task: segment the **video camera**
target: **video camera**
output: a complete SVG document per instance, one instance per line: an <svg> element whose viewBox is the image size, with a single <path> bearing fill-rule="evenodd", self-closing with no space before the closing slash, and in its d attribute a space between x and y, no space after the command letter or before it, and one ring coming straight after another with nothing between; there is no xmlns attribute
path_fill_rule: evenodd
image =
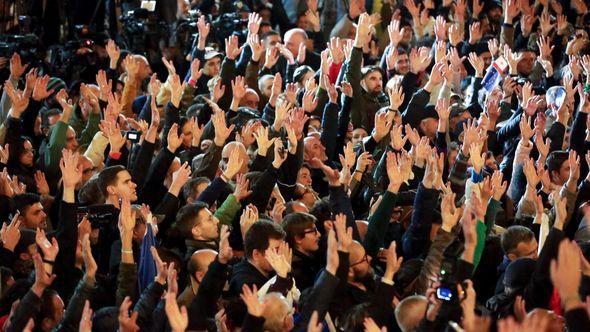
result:
<svg viewBox="0 0 590 332"><path fill-rule="evenodd" d="M23 62L36 62L43 59L44 49L40 40L35 34L28 34L24 35L0 35L0 57L10 58L15 52L19 53Z"/></svg>
<svg viewBox="0 0 590 332"><path fill-rule="evenodd" d="M93 205L82 207L78 207L77 212L77 217L78 223L82 221L82 219L86 218L90 221L92 229L98 229L110 226L111 221L115 215L115 207L112 205L107 204L103 205Z"/></svg>
<svg viewBox="0 0 590 332"><path fill-rule="evenodd" d="M124 36L127 41L128 47L132 52L145 54L150 44L155 44L156 47L160 39L164 38L168 38L170 33L168 24L161 20L159 20L156 14L144 8L139 8L134 10L128 11L126 15L120 17L120 19L123 24Z"/></svg>

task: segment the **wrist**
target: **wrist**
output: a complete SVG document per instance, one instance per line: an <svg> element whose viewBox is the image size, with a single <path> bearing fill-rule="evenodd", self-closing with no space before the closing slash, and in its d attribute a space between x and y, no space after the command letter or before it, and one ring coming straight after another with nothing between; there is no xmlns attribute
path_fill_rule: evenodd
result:
<svg viewBox="0 0 590 332"><path fill-rule="evenodd" d="M272 166L276 169L279 169L281 166L282 164L283 163L277 160L275 160L272 162Z"/></svg>
<svg viewBox="0 0 590 332"><path fill-rule="evenodd" d="M165 285L166 283L166 278L162 277L164 276L159 275L157 276L156 277L154 281L162 285Z"/></svg>
<svg viewBox="0 0 590 332"><path fill-rule="evenodd" d="M448 233L450 233L451 232L453 227L452 226L447 224L443 222L441 228L444 231Z"/></svg>
<svg viewBox="0 0 590 332"><path fill-rule="evenodd" d="M42 295L45 289L45 286L43 286L37 283L34 283L32 287L31 286L31 291L40 298L41 298Z"/></svg>
<svg viewBox="0 0 590 332"><path fill-rule="evenodd" d="M113 70L116 70L117 68L118 58L111 58L109 64L109 68Z"/></svg>
<svg viewBox="0 0 590 332"><path fill-rule="evenodd" d="M401 183L391 183L391 181L387 189L387 191L388 191L394 194L397 194L401 185Z"/></svg>

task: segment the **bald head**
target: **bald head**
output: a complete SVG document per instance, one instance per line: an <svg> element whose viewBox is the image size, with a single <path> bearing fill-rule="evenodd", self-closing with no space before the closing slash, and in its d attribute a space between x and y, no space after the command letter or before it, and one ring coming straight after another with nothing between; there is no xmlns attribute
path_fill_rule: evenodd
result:
<svg viewBox="0 0 590 332"><path fill-rule="evenodd" d="M189 260L187 268L189 273L191 277L201 281L202 278L208 270L209 265L216 259L217 253L216 251L209 249L203 249L194 252Z"/></svg>
<svg viewBox="0 0 590 332"><path fill-rule="evenodd" d="M536 317L539 321L545 319L548 321L547 327L546 327L545 331L550 332L560 332L565 330L564 318L553 313L555 312L540 308L536 308L527 314L528 317L532 318Z"/></svg>
<svg viewBox="0 0 590 332"><path fill-rule="evenodd" d="M425 316L428 304L428 301L426 297L419 295L414 295L408 297L401 301L395 309L395 316L400 329L404 332L414 331L424 317Z"/></svg>
<svg viewBox="0 0 590 332"><path fill-rule="evenodd" d="M291 307L280 293L270 293L264 296L265 309L262 315L265 319L264 326L264 331L276 332L289 331L292 327L292 319L290 315Z"/></svg>
<svg viewBox="0 0 590 332"><path fill-rule="evenodd" d="M306 32L302 29L298 28L294 28L286 32L284 38L286 47L292 52L295 57L297 57L299 52L299 48L301 44L305 42L308 38Z"/></svg>
<svg viewBox="0 0 590 332"><path fill-rule="evenodd" d="M242 169L241 169L240 173L246 173L248 170L248 163L249 157L246 150L245 146L241 142L233 141L234 142L227 143L224 147L222 151L222 156L221 167L224 171L230 156L238 153L241 157L241 159L245 161L242 165Z"/></svg>

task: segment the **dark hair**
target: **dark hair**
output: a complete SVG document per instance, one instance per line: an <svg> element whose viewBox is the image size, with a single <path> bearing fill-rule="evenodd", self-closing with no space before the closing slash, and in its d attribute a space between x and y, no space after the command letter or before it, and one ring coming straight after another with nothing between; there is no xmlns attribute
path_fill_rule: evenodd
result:
<svg viewBox="0 0 590 332"><path fill-rule="evenodd" d="M270 30L265 33L264 32L260 38L260 40L263 40L270 36L280 36L279 32L278 32L274 30Z"/></svg>
<svg viewBox="0 0 590 332"><path fill-rule="evenodd" d="M332 220L332 213L329 202L327 198L323 198L315 202L313 206L310 210L310 214L316 218L316 226L323 236L325 232L323 225L324 221Z"/></svg>
<svg viewBox="0 0 590 332"><path fill-rule="evenodd" d="M20 136L15 140L11 141L9 147L9 154L8 167L11 172L13 168L20 166L20 158L25 152L24 144L29 141L34 148L33 141L29 138L25 136Z"/></svg>
<svg viewBox="0 0 590 332"><path fill-rule="evenodd" d="M296 237L303 237L306 229L314 225L315 227L316 219L312 214L305 213L295 212L297 213L292 213L285 216L282 222L282 227L286 234L286 238L285 239L291 248L295 248L295 241Z"/></svg>
<svg viewBox="0 0 590 332"><path fill-rule="evenodd" d="M515 249L516 249L519 243L531 241L534 237L534 233L526 227L518 225L514 225L509 227L508 227L501 237L501 242L502 248L505 254L511 253Z"/></svg>
<svg viewBox="0 0 590 332"><path fill-rule="evenodd" d="M20 211L21 215L24 215L29 207L37 203L40 203L41 199L39 195L31 193L23 193L25 194L21 194L14 196L15 207Z"/></svg>
<svg viewBox="0 0 590 332"><path fill-rule="evenodd" d="M198 215L202 209L206 209L208 205L199 201L183 206L177 213L175 227L179 234L181 236L185 238L191 238L192 230L194 226L198 223Z"/></svg>
<svg viewBox="0 0 590 332"><path fill-rule="evenodd" d="M198 197L194 197L198 186L202 184L202 183L206 183L208 184L212 181L206 177L199 177L195 178L192 178L184 185L183 190L183 195L186 201L189 197L193 197L195 199Z"/></svg>
<svg viewBox="0 0 590 332"><path fill-rule="evenodd" d="M56 308L52 299L55 296L59 296L59 294L54 290L47 288L43 293L41 299L41 303L40 310L35 318L35 325L39 327L44 318L49 318L53 320L55 319L55 314ZM55 322L58 323L60 322Z"/></svg>
<svg viewBox="0 0 590 332"><path fill-rule="evenodd" d="M114 166L106 167L98 174L99 187L104 197L108 197L107 186L116 184L119 173L126 170L125 166L119 165Z"/></svg>
<svg viewBox="0 0 590 332"><path fill-rule="evenodd" d="M567 161L569 156L568 152L564 151L554 151L549 154L549 155L546 160L546 164L547 168L550 173L550 174L554 171L558 172L561 167L563 163Z"/></svg>
<svg viewBox="0 0 590 332"><path fill-rule="evenodd" d="M257 250L263 253L269 246L269 239L277 239L281 240L285 238L285 233L282 228L272 221L265 220L261 220L254 223L246 233L244 241L245 252L246 258L251 258L254 250Z"/></svg>
<svg viewBox="0 0 590 332"><path fill-rule="evenodd" d="M96 176L94 176L85 183L80 189L78 193L78 199L81 205L87 205L104 204L105 200L102 191L100 187L99 178Z"/></svg>

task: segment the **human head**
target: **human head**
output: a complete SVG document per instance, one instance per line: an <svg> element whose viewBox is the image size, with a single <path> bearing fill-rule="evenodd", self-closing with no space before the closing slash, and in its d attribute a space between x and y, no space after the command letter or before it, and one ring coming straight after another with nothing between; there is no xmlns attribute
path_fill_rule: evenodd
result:
<svg viewBox="0 0 590 332"><path fill-rule="evenodd" d="M306 32L302 29L298 28L293 29L289 30L284 34L286 48L292 53L294 57L298 56L300 44L306 42L308 37Z"/></svg>
<svg viewBox="0 0 590 332"><path fill-rule="evenodd" d="M151 76L153 72L146 57L142 55L134 55L134 59L138 62L139 66L137 74L137 78L140 82L146 79Z"/></svg>
<svg viewBox="0 0 590 332"><path fill-rule="evenodd" d="M208 76L215 77L219 75L221 70L221 65L222 55L211 49L206 51L204 59L206 60L203 66L203 73Z"/></svg>
<svg viewBox="0 0 590 332"><path fill-rule="evenodd" d="M311 254L319 249L319 242L320 234L316 227L316 218L308 213L295 212L286 215L282 222L282 226L286 234L286 238L285 239L291 248L306 254Z"/></svg>
<svg viewBox="0 0 590 332"><path fill-rule="evenodd" d="M267 32L263 34L262 34L261 38L264 44L265 48L269 48L275 46L276 44L281 42L281 38L279 33L277 31L271 30Z"/></svg>
<svg viewBox="0 0 590 332"><path fill-rule="evenodd" d="M405 75L409 72L410 68L409 63L409 59L408 55L404 49L400 48L398 48L398 57L397 57L394 65L394 69L397 74L401 75Z"/></svg>
<svg viewBox="0 0 590 332"><path fill-rule="evenodd" d="M94 175L96 168L95 168L91 159L83 155L82 154L78 160L78 166L82 171L82 180L76 185L76 189L79 189Z"/></svg>
<svg viewBox="0 0 590 332"><path fill-rule="evenodd" d="M254 89L248 88L244 96L240 102L239 106L243 106L248 107L254 109L258 109L260 99L257 93Z"/></svg>
<svg viewBox="0 0 590 332"><path fill-rule="evenodd" d="M353 146L357 146L357 145L362 143L363 138L367 137L369 135L368 134L365 128L360 127L355 129L354 129L352 133L352 140Z"/></svg>
<svg viewBox="0 0 590 332"><path fill-rule="evenodd" d="M256 266L265 271L271 272L274 271L264 256L267 249L276 250L285 237L285 233L282 228L273 222L265 220L261 220L254 223L246 233L244 241L245 253L246 258Z"/></svg>
<svg viewBox="0 0 590 332"><path fill-rule="evenodd" d="M531 319L533 322L537 319L534 317L538 317L539 321L546 319L548 322L545 328L545 332L560 332L566 330L565 322L564 317L558 315L553 311L548 310L543 308L535 308L527 314L527 318Z"/></svg>
<svg viewBox="0 0 590 332"><path fill-rule="evenodd" d="M229 160L230 155L236 154L240 154L241 158L244 162L242 163L242 167L239 173L243 174L248 172L248 162L249 158L245 146L240 142L234 141L226 144L222 151L222 155L221 166L222 170L226 170L225 169Z"/></svg>
<svg viewBox="0 0 590 332"><path fill-rule="evenodd" d="M520 52L522 59L518 62L517 69L520 74L524 76L528 76L531 73L537 57L534 51L527 49L525 49Z"/></svg>
<svg viewBox="0 0 590 332"><path fill-rule="evenodd" d="M192 254L188 263L187 264L187 270L190 277L199 284L201 283L204 276L207 273L209 265L216 259L218 253L216 251L209 249L202 249L196 251Z"/></svg>
<svg viewBox="0 0 590 332"><path fill-rule="evenodd" d="M30 140L24 137L20 137L16 142L11 142L9 148L9 164L19 164L27 167L31 167L34 165L35 151Z"/></svg>
<svg viewBox="0 0 590 332"><path fill-rule="evenodd" d="M79 149L79 144L76 137L76 133L74 129L70 126L68 126L66 133L66 140L65 145L64 147L68 150L75 152Z"/></svg>
<svg viewBox="0 0 590 332"><path fill-rule="evenodd" d="M267 293L262 300L265 305L262 315L264 318L264 331L275 332L291 331L294 326L292 313L294 309L280 293Z"/></svg>
<svg viewBox="0 0 590 332"><path fill-rule="evenodd" d="M549 154L546 161L546 165L550 175L551 181L559 186L563 185L567 181L569 177L570 167L568 160L569 154L565 151L554 151Z"/></svg>
<svg viewBox="0 0 590 332"><path fill-rule="evenodd" d="M349 251L350 252L349 257L350 266L349 271L349 279L356 281L364 281L371 280L373 276L373 270L371 266L371 262L372 258L369 256L367 254L364 247L357 241L353 241Z"/></svg>
<svg viewBox="0 0 590 332"><path fill-rule="evenodd" d="M381 70L378 66L370 66L362 68L362 76L361 85L364 89L368 93L377 95L383 92L383 82Z"/></svg>
<svg viewBox="0 0 590 332"><path fill-rule="evenodd" d="M176 218L176 228L184 239L191 239L207 241L211 241L216 240L219 236L219 231L218 227L219 221L210 211L205 203L199 201L183 206L178 212Z"/></svg>
<svg viewBox="0 0 590 332"><path fill-rule="evenodd" d="M183 187L183 194L185 199L188 203L192 203L196 201L199 196L206 188L211 182L208 178L204 177L198 177L196 178L191 178Z"/></svg>
<svg viewBox="0 0 590 332"><path fill-rule="evenodd" d="M131 176L124 166L117 165L105 168L99 173L98 178L100 188L106 200L112 203L118 200L119 197L129 198L132 203L137 200L136 185L132 180Z"/></svg>
<svg viewBox="0 0 590 332"><path fill-rule="evenodd" d="M65 309L64 311L65 306L63 301L57 292L53 290L48 288L44 292L41 298L41 305L40 310L35 318L35 325L39 331L52 331L62 319Z"/></svg>
<svg viewBox="0 0 590 332"><path fill-rule="evenodd" d="M318 158L321 161L327 161L328 159L326 153L326 149L319 138L314 136L309 136L304 139L304 160L309 161L314 158Z"/></svg>
<svg viewBox="0 0 590 332"><path fill-rule="evenodd" d="M259 90L262 94L264 96L267 98L270 98L272 91L272 85L274 78L274 76L269 74L265 74L267 75L264 75L258 79L258 86Z"/></svg>
<svg viewBox="0 0 590 332"><path fill-rule="evenodd" d="M536 259L537 255L538 244L533 232L529 229L523 226L517 225L508 227L501 237L502 248L505 254L510 260L514 260L518 258L526 257Z"/></svg>
<svg viewBox="0 0 590 332"><path fill-rule="evenodd" d="M415 330L418 326L425 315L428 307L428 300L425 296L419 295L413 295L407 297L401 301L395 309L395 314L396 320L402 332L410 332Z"/></svg>
<svg viewBox="0 0 590 332"><path fill-rule="evenodd" d="M25 193L14 196L14 201L17 209L20 213L19 220L20 218L22 227L33 230L35 230L38 228L44 229L47 227L46 218L47 216L41 203L41 199L39 195L30 193Z"/></svg>
<svg viewBox="0 0 590 332"><path fill-rule="evenodd" d="M297 183L298 183L309 188L312 184L311 169L308 163L303 163L301 167L298 172L297 179Z"/></svg>

